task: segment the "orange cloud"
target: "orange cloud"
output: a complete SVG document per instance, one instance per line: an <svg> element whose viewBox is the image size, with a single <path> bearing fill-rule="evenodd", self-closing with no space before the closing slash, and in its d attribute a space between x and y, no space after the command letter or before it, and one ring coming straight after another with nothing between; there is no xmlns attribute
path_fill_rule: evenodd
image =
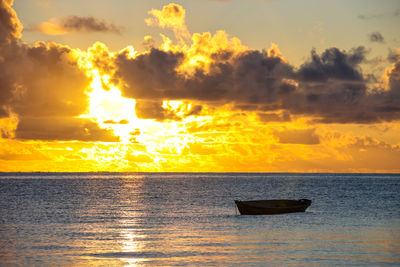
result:
<svg viewBox="0 0 400 267"><path fill-rule="evenodd" d="M68 30L62 26L57 24L56 18L51 18L49 21L43 22L34 28L34 30L49 35L62 35L68 33Z"/></svg>

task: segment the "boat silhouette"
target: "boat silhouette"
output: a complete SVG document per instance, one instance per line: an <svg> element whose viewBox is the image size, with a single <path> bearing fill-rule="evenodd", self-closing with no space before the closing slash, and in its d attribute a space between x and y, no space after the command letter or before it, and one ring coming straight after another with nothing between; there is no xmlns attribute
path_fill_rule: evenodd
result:
<svg viewBox="0 0 400 267"><path fill-rule="evenodd" d="M308 199L291 200L287 199L272 199L270 200L255 200L245 201L235 200L235 203L241 215L265 215L278 214L298 212L303 212L310 206L312 201Z"/></svg>

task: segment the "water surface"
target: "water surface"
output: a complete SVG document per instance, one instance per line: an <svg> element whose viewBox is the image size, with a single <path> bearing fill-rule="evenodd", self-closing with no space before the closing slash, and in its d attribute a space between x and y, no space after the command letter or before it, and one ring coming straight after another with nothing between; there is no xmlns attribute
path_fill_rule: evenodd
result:
<svg viewBox="0 0 400 267"><path fill-rule="evenodd" d="M61 173L57 174L39 173L7 173L0 176L0 266L71 266L78 265L103 266L107 265L134 266L179 266L186 265L233 266L396 266L400 266L400 175L368 174L215 174L151 173L147 174L121 173ZM259 216L239 216L233 200L265 199L267 198L309 198L314 202L305 213Z"/></svg>

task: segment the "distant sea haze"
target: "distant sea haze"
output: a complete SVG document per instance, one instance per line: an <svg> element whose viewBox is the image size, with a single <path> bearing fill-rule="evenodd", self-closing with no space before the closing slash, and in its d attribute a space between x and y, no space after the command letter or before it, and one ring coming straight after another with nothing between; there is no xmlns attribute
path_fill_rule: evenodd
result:
<svg viewBox="0 0 400 267"><path fill-rule="evenodd" d="M354 174L218 173L0 173L0 266L178 266L184 265L213 266L400 266L400 174ZM313 201L306 212L276 215L239 215L233 200L276 199L290 199L308 198Z"/></svg>

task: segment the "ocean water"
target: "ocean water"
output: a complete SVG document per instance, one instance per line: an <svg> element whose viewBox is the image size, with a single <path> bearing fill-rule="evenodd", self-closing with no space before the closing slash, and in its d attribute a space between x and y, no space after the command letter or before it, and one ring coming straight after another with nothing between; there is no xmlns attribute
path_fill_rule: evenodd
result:
<svg viewBox="0 0 400 267"><path fill-rule="evenodd" d="M269 174L157 173L60 173L56 174L40 173L2 173L0 179L0 266L7 266L335 266L400 266L400 174ZM238 215L233 199L245 200L270 198L308 198L314 201L305 213L250 216Z"/></svg>

